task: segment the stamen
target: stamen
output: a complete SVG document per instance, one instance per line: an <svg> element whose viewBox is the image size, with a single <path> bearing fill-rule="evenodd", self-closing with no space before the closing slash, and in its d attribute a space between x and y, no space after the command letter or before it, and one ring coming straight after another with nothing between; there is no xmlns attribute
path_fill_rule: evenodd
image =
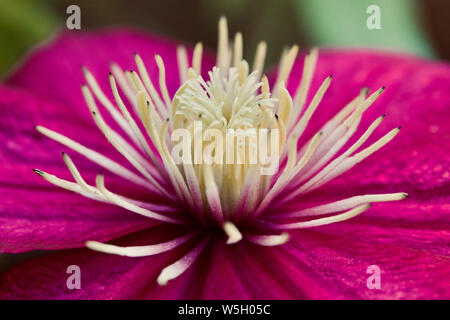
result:
<svg viewBox="0 0 450 320"><path fill-rule="evenodd" d="M329 217L321 218L313 220L306 221L293 223L283 224L271 224L266 225L274 229L279 229L283 230L292 229L302 229L320 226L338 222L344 221L352 218L364 212L370 208L370 204L364 204L354 208L343 213L339 214Z"/></svg>
<svg viewBox="0 0 450 320"><path fill-rule="evenodd" d="M233 50L233 65L234 67L238 67L240 64L242 59L243 53L243 40L242 35L239 31L235 36Z"/></svg>
<svg viewBox="0 0 450 320"><path fill-rule="evenodd" d="M143 134L139 128L137 124L128 111L121 98L118 92L114 77L110 74L110 83L113 94L117 104L119 107L125 119L126 119L130 126L139 143L146 152L156 166L160 168L159 163L149 145Z"/></svg>
<svg viewBox="0 0 450 320"><path fill-rule="evenodd" d="M72 175L76 179L77 184L58 178L54 176L50 179L43 177L48 181L70 191L82 194L83 196L100 201L109 202L98 190L98 189L86 183L86 182L82 177L78 169L73 162L69 156L63 151L63 159L65 163ZM142 207L152 211L157 211L160 213L172 213L178 211L176 207L151 203L144 202L132 199L123 196L119 196L124 200L132 203L140 207ZM33 170L42 177L45 173L39 170L35 169ZM81 187L81 191L80 192L79 187Z"/></svg>
<svg viewBox="0 0 450 320"><path fill-rule="evenodd" d="M396 128L391 131L376 142L362 151L357 154L353 156L348 158L338 165L329 173L317 184L308 190L310 191L317 188L327 182L346 171L347 171L355 165L360 162L385 145L393 139L399 132L401 128Z"/></svg>
<svg viewBox="0 0 450 320"><path fill-rule="evenodd" d="M212 213L217 222L221 224L223 223L223 213L218 188L214 178L211 165L207 165L203 165L203 170L205 187L205 191L208 203Z"/></svg>
<svg viewBox="0 0 450 320"><path fill-rule="evenodd" d="M124 156L139 172L153 184L160 193L170 198L171 196L166 189L163 188L160 183L156 181L154 177L128 152L125 149L115 138L112 134L112 130L107 126L99 112L94 100L93 99L89 89L87 87L83 87L83 92L86 101L90 109L93 116L95 122L101 131L112 145L116 148L116 150Z"/></svg>
<svg viewBox="0 0 450 320"><path fill-rule="evenodd" d="M77 193L82 195L88 198L97 200L101 201L101 198L90 192L87 192L82 188L78 184L61 179L55 176L38 169L33 169L33 171L45 180L50 183L54 185L63 189Z"/></svg>
<svg viewBox="0 0 450 320"><path fill-rule="evenodd" d="M322 99L332 80L332 76L331 75L325 79L320 87L317 91L311 102L306 110L304 114L293 129L292 134L300 138L313 114L320 103Z"/></svg>
<svg viewBox="0 0 450 320"><path fill-rule="evenodd" d="M263 246L270 246L268 247L282 245L289 241L290 235L286 232L284 232L278 235L260 235L246 234L245 237L247 240L258 245Z"/></svg>
<svg viewBox="0 0 450 320"><path fill-rule="evenodd" d="M115 204L128 210L149 218L170 223L179 224L185 223L176 219L170 218L141 207L129 202L108 190L106 188L104 184L104 179L103 175L97 175L96 180L96 186L100 193L111 202Z"/></svg>
<svg viewBox="0 0 450 320"><path fill-rule="evenodd" d="M218 23L219 28L218 37L218 44L217 61L216 66L223 71L227 70L229 66L229 55L228 32L227 21L225 17L221 17L219 20L219 25Z"/></svg>
<svg viewBox="0 0 450 320"><path fill-rule="evenodd" d="M362 136L345 152L329 164L317 174L312 178L308 180L305 184L298 188L288 196L283 199L282 203L284 203L303 193L310 191L329 181L338 175L337 172L339 172L337 168L346 166L343 164L345 163L349 164L348 159L354 159L354 157L349 157L349 155L362 145L370 136L379 124L384 117L384 115L373 122ZM392 140L394 132L386 134L385 138L380 139L381 143L377 145L380 149L383 143L385 144ZM352 167L348 167L346 170L350 169ZM299 183L303 182L301 178ZM376 151L372 149L372 153Z"/></svg>
<svg viewBox="0 0 450 320"><path fill-rule="evenodd" d="M278 76L275 88L278 89L277 85L281 82L283 82L287 83L288 78L290 74L295 61L295 59L298 53L299 47L295 44L287 53L281 64L280 64Z"/></svg>
<svg viewBox="0 0 450 320"><path fill-rule="evenodd" d="M186 271L196 260L202 252L205 247L209 241L209 238L207 238L198 245L179 260L163 269L157 279L157 283L162 286L166 285L169 281L176 278Z"/></svg>
<svg viewBox="0 0 450 320"><path fill-rule="evenodd" d="M197 75L201 75L201 66L202 56L203 46L200 42L196 44L196 45L193 52L192 63L193 69Z"/></svg>
<svg viewBox="0 0 450 320"><path fill-rule="evenodd" d="M122 90L127 98L128 101L132 104L135 109L136 107L136 102L135 104L136 96L122 69L117 64L113 63L112 63L110 67L111 67L111 71L115 79L117 79L119 86Z"/></svg>
<svg viewBox="0 0 450 320"><path fill-rule="evenodd" d="M159 94L156 90L149 76L146 68L140 56L136 52L134 56L135 58L135 62L144 85L149 94L151 98L154 102L157 107L158 111L162 117L166 118L168 116L166 112L166 108L163 103ZM130 75L134 74L135 78L138 76L134 73L130 73ZM136 93L139 88L135 88Z"/></svg>
<svg viewBox="0 0 450 320"><path fill-rule="evenodd" d="M256 211L253 215L254 219L260 216L274 198L274 197L278 195L289 182L304 166L308 162L312 155L314 151L317 147L321 137L323 136L321 132L314 136L308 147L307 151L299 161L294 167L293 169L289 171L282 174L275 183L272 188L267 194L261 203Z"/></svg>
<svg viewBox="0 0 450 320"><path fill-rule="evenodd" d="M296 122L306 102L307 95L312 81L312 78L318 58L318 52L317 48L312 48L305 58L302 76L294 100L295 112L289 127Z"/></svg>
<svg viewBox="0 0 450 320"><path fill-rule="evenodd" d="M228 237L226 244L231 245L229 244L234 244L238 242L242 239L242 235L238 228L232 223L232 222L228 221L223 224L223 229L226 234Z"/></svg>
<svg viewBox="0 0 450 320"><path fill-rule="evenodd" d="M86 80L93 92L96 97L107 110L111 115L116 122L132 140L136 142L136 139L124 118L121 115L110 101L103 92L92 74L88 71L86 67L82 67L83 72Z"/></svg>
<svg viewBox="0 0 450 320"><path fill-rule="evenodd" d="M37 126L36 130L48 137L64 145L81 154L90 160L98 164L113 173L129 181L147 188L150 190L157 192L155 188L151 183L132 172L121 165L113 161L97 152L90 149L56 132L41 126Z"/></svg>
<svg viewBox="0 0 450 320"><path fill-rule="evenodd" d="M78 170L69 156L64 152L62 153L63 159L70 172L76 181L80 186L83 189L88 193L91 193L98 194L97 190L94 188L88 185L84 180Z"/></svg>
<svg viewBox="0 0 450 320"><path fill-rule="evenodd" d="M404 193L393 193L389 194L382 194L364 195L356 196L341 200L319 206L288 213L279 213L272 218L288 218L301 217L318 216L333 213L350 209L366 203L385 202L402 200L408 197L408 194Z"/></svg>
<svg viewBox="0 0 450 320"><path fill-rule="evenodd" d="M185 243L189 240L193 238L196 233L189 233L188 235L184 236L165 242L152 245L123 247L113 245L99 242L95 241L86 241L86 247L92 250L104 253L130 257L142 257L154 255L169 251Z"/></svg>
<svg viewBox="0 0 450 320"><path fill-rule="evenodd" d="M262 74L264 67L265 55L266 57L267 43L263 41L258 44L255 55L253 67L253 71L257 71L258 72L258 76Z"/></svg>
<svg viewBox="0 0 450 320"><path fill-rule="evenodd" d="M281 121L285 124L283 125L287 125L289 121L289 116L290 116L293 105L293 103L291 97L289 93L285 87L284 83L280 85L279 94L279 100L280 98L279 107L279 111L278 111Z"/></svg>
<svg viewBox="0 0 450 320"><path fill-rule="evenodd" d="M183 46L179 46L177 49L177 57L179 73L180 81L180 85L187 81L188 77L188 58L186 48Z"/></svg>
<svg viewBox="0 0 450 320"><path fill-rule="evenodd" d="M171 99L169 95L166 83L166 79L165 68L164 63L161 57L157 54L156 53L155 58L156 62L159 69L159 84L164 100L165 100L166 108L170 108L170 107L172 103ZM168 114L165 115L168 116Z"/></svg>

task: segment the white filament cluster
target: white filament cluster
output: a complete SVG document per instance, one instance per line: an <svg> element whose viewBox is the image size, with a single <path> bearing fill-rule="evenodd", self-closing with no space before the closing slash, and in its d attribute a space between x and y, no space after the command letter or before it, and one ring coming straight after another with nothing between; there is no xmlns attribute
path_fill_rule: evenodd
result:
<svg viewBox="0 0 450 320"><path fill-rule="evenodd" d="M196 259L210 241L209 226L219 226L228 237L227 244L236 243L243 239L262 246L282 245L290 238L284 230L308 228L347 220L367 210L372 202L401 200L408 195L400 193L357 196L307 209L279 212L283 204L317 188L345 172L392 140L401 128L393 129L377 141L359 150L382 121L384 115L375 120L353 144L341 152L358 128L362 115L382 92L384 87L371 94L365 89L327 122L311 139L305 140L303 134L333 78L327 77L312 98L310 104L306 103L319 52L313 48L305 58L302 77L293 96L285 89L299 48L294 46L282 54L277 78L272 88L263 73L266 45L263 41L257 48L252 69L243 58L243 42L241 33L236 34L233 43L229 43L226 21L223 17L219 22L219 40L216 66L209 73L209 79L205 80L201 75L202 44L195 45L191 64L184 46L177 50L180 79L180 86L175 95L170 97L166 84L165 64L158 54L154 59L159 69L159 79L151 79L140 56L135 54L137 71L124 71L116 64L111 65L110 82L114 103L105 95L92 74L84 68L87 85L81 88L95 123L114 148L128 160L130 169L91 149L53 130L39 126L37 130L126 180L149 190L149 195L158 195L168 200L161 204L139 201L122 196L107 189L102 175L98 175L94 186L86 182L69 156L64 153L63 158L75 181L68 181L36 169L36 173L57 186L75 192L92 199L113 204L140 215L162 222L190 226L187 234L167 242L137 247L122 247L91 241L86 244L91 249L107 253L134 257L154 255L190 243L190 250L176 262L163 269L157 281L162 285L182 274ZM264 128L279 131L278 142L280 167L274 176L264 176L259 173L261 164L238 163L234 164L176 163L170 154L173 148L171 134L177 129L193 130L194 121L201 121L205 128L230 129ZM107 111L121 132L114 130L101 115ZM251 227L242 231L241 226ZM199 221L193 227L192 220Z"/></svg>

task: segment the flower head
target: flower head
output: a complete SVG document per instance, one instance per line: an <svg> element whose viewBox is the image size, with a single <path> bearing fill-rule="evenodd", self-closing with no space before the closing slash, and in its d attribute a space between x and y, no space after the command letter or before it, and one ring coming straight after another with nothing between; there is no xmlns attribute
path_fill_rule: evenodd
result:
<svg viewBox="0 0 450 320"><path fill-rule="evenodd" d="M163 299L235 299L438 298L449 297L449 212L448 199L450 74L448 65L403 55L362 50L313 49L297 57L297 46L285 51L277 73L262 71L266 45L260 43L250 68L242 59L242 35L229 44L225 20L220 21L219 59L199 44L192 49L137 31L118 29L96 32L67 32L32 53L23 65L0 86L0 168L0 250L9 254L33 250L58 250L41 257L33 258L0 274L0 298ZM82 273L81 290L68 290L66 268L78 264ZM375 264L381 271L381 289L371 290L366 282ZM226 144L227 133L250 133L242 144L231 134L235 149ZM403 190L411 195L406 201L393 201L404 197ZM258 155L261 148L267 150L267 159ZM30 173L31 166L39 168L37 176ZM39 176L61 187L56 189ZM54 156L63 151L63 161ZM275 171L266 170L275 162ZM371 203L371 209L358 216ZM398 136L398 124L404 127ZM247 159L256 154L256 162Z"/></svg>
<svg viewBox="0 0 450 320"><path fill-rule="evenodd" d="M172 98L167 90L165 65L161 56L155 55L155 61L159 71L158 92L139 54L135 54L137 71L122 71L118 65L113 65L109 76L114 103L105 95L93 75L83 66L83 71L87 84L81 87L87 105L99 130L117 151L139 172L135 173L93 150L87 148L60 133L38 125L39 132L78 152L112 172L172 202L170 205L158 205L134 200L113 192L106 187L103 175L97 175L95 187L87 183L68 154L63 153L63 159L75 182L68 181L37 169L36 173L52 184L95 200L110 203L159 222L186 226L186 234L166 242L145 246L121 247L94 241L87 241L87 248L106 253L135 257L154 255L171 250L189 241L197 243L183 257L163 269L158 278L158 283L164 285L184 272L199 256L210 240L212 231L220 227L227 236L226 244L233 244L243 239L262 246L283 245L289 238L287 230L309 228L347 220L368 210L371 202L396 201L408 196L404 193L357 195L349 198L301 210L279 210L280 206L317 188L343 173L388 143L398 134L400 127L393 129L367 147L360 149L384 118L384 114L374 121L359 138L338 156L337 155L355 133L363 114L384 90L384 86L370 95L366 88L333 117L310 139L306 139L303 133L331 83L332 76L325 78L310 103L306 104L309 89L318 57L318 50L314 49L306 56L301 80L293 97L285 87L298 52L298 47L294 46L285 52L281 59L278 75L271 90L268 78L262 73L266 47L264 42L258 46L252 70L242 56L243 43L241 34L237 33L232 44L228 44L228 31L225 18L219 20L219 40L216 66L208 72L209 80L201 76L202 45L198 43L194 50L190 68L186 48L178 47L178 59L180 87ZM270 174L264 174L262 169L267 165L259 158L252 162L250 158L259 148L270 152L277 164ZM180 129L185 131L188 140L183 140L181 162L176 163L172 154L176 146L172 139ZM247 143L232 133L253 130L253 140ZM117 131L107 124L102 114L106 110L123 133ZM215 140L198 130L198 126L215 132ZM129 100L126 104L119 92L119 88ZM97 102L104 108L101 112Z"/></svg>

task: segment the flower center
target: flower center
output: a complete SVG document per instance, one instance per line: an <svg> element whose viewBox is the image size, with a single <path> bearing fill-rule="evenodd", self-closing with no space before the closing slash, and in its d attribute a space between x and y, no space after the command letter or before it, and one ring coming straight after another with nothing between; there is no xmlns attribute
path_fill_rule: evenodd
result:
<svg viewBox="0 0 450 320"><path fill-rule="evenodd" d="M361 195L309 208L290 208L286 204L321 186L350 169L392 140L401 128L393 129L371 145L359 150L383 120L384 115L375 120L354 143L347 147L350 138L355 134L363 114L385 89L379 89L369 96L366 88L327 122L311 139L305 139L303 134L332 80L331 76L327 77L307 105L307 98L319 52L314 48L305 57L302 77L293 97L285 88L299 48L294 46L282 54L277 78L272 88L263 72L266 43L258 44L251 73L248 63L242 59L242 34L236 34L233 44L229 43L226 21L223 17L219 22L219 40L216 66L209 73L209 79L205 80L201 75L202 44L195 45L190 68L186 48L180 46L177 52L181 86L171 98L166 85L165 65L161 57L156 55L155 60L159 70L159 92L155 87L140 56L135 54L137 71L124 71L116 64L111 65L110 82L115 104L103 93L93 75L84 67L87 85L82 86L82 92L96 125L113 147L128 160L132 169L126 167L85 146L55 131L38 125L38 131L68 147L122 178L167 200L162 204L140 201L122 196L107 189L103 175L98 175L94 186L86 182L69 156L64 152L63 159L76 182L70 182L35 168L36 173L57 186L80 194L91 199L114 204L134 213L165 223L186 225L189 231L184 235L163 243L134 247L120 247L94 241L87 242L87 247L101 252L136 257L153 255L173 249L187 243L195 243L181 259L162 270L157 283L164 284L183 273L196 259L209 242L209 225L219 226L227 236L226 244L233 244L243 239L261 246L283 245L290 238L285 231L320 226L349 219L367 210L372 202L401 200L408 195L402 193ZM101 113L106 110L122 132L115 131L104 119ZM196 228L186 222L193 218L200 222ZM101 112L97 102L103 107Z"/></svg>

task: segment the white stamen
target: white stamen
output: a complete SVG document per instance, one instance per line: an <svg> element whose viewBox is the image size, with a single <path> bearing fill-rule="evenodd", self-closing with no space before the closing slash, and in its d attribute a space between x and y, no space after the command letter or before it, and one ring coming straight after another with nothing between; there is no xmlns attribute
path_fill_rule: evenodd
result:
<svg viewBox="0 0 450 320"><path fill-rule="evenodd" d="M103 92L92 74L84 67L82 69L86 80L90 87L96 97L107 110L111 115L112 117L122 129L132 140L136 142L136 139L126 121Z"/></svg>
<svg viewBox="0 0 450 320"><path fill-rule="evenodd" d="M187 81L188 77L188 58L186 48L183 46L179 46L177 49L177 57L179 73L180 81L180 85Z"/></svg>
<svg viewBox="0 0 450 320"><path fill-rule="evenodd" d="M193 69L197 75L201 75L201 64L202 58L203 46L201 42L197 43L194 49L192 60L192 65Z"/></svg>
<svg viewBox="0 0 450 320"><path fill-rule="evenodd" d="M253 243L257 244L261 246L277 246L285 244L289 240L290 236L287 232L284 232L278 235L262 235L246 234L245 237L247 240Z"/></svg>
<svg viewBox="0 0 450 320"><path fill-rule="evenodd" d="M158 54L154 56L159 70L159 83L160 89L166 105L166 109L170 107L172 103L171 99L169 95L166 83L166 79L165 68L164 63L161 57ZM165 114L166 117L169 114Z"/></svg>
<svg viewBox="0 0 450 320"><path fill-rule="evenodd" d="M266 42L263 41L258 44L256 51L255 58L254 57L253 71L257 71L259 76L263 71L264 67L264 63L266 54L267 46Z"/></svg>
<svg viewBox="0 0 450 320"><path fill-rule="evenodd" d="M242 238L243 237L240 231L239 230L232 222L228 221L223 224L223 229L226 234L228 237L226 244L231 245L229 244L234 244L240 241Z"/></svg>
<svg viewBox="0 0 450 320"><path fill-rule="evenodd" d="M238 67L240 64L242 59L243 53L243 40L242 35L239 31L235 36L233 50L233 65L234 67Z"/></svg>
<svg viewBox="0 0 450 320"><path fill-rule="evenodd" d="M113 245L99 242L95 241L86 241L86 247L92 250L104 253L130 257L142 257L154 255L169 251L181 245L191 239L192 239L195 233L191 233L187 235L165 242L152 245L123 247Z"/></svg>
<svg viewBox="0 0 450 320"><path fill-rule="evenodd" d="M208 237L179 260L163 269L157 279L157 283L162 286L166 285L169 281L176 278L180 275L192 265L196 260L202 252L206 245L209 241Z"/></svg>
<svg viewBox="0 0 450 320"><path fill-rule="evenodd" d="M121 88L127 98L127 100L133 105L134 109L136 104L135 105L136 96L134 92L123 71L117 64L113 63L111 65L111 71L118 83L120 88Z"/></svg>
<svg viewBox="0 0 450 320"><path fill-rule="evenodd" d="M162 101L160 96L156 90L149 76L146 68L141 58L138 54L135 54L135 62L144 85L145 85L145 88L148 92L151 98L157 107L159 112L164 119L168 116L166 112L166 107Z"/></svg>
<svg viewBox="0 0 450 320"><path fill-rule="evenodd" d="M98 109L93 99L89 89L87 87L83 87L83 92L84 96L93 116L95 122L101 131L112 145L147 179L153 184L160 193L170 198L171 197L167 190L163 188L159 182L157 182L150 172L145 169L118 141L112 133L112 130L107 126Z"/></svg>
<svg viewBox="0 0 450 320"><path fill-rule="evenodd" d="M280 64L278 76L276 83L277 85L281 82L283 82L287 83L288 78L290 74L295 61L295 59L298 53L299 47L295 44L287 53L281 64ZM278 89L278 87L275 88Z"/></svg>
<svg viewBox="0 0 450 320"><path fill-rule="evenodd" d="M113 173L118 175L132 182L145 187L153 191L156 190L154 186L146 180L135 174L121 165L98 153L56 132L41 126L37 126L36 128L39 132L52 139L68 147L81 154L90 160L94 162L107 169Z"/></svg>
<svg viewBox="0 0 450 320"><path fill-rule="evenodd" d="M329 214L350 209L366 203L385 202L403 200L409 196L405 193L393 193L391 194L382 194L364 195L356 196L345 199L322 205L316 207L310 208L288 213L280 213L272 218L286 218L303 217L318 216L322 215Z"/></svg>
<svg viewBox="0 0 450 320"><path fill-rule="evenodd" d="M370 208L370 204L364 204L354 208L343 213L328 217L312 220L300 222L283 224L269 224L270 227L274 229L284 230L291 229L301 229L315 227L329 224L344 221L352 218L362 213Z"/></svg>
<svg viewBox="0 0 450 320"><path fill-rule="evenodd" d="M227 21L225 17L221 17L219 20L218 44L217 61L216 65L223 71L227 70L229 66L229 55L228 32Z"/></svg>
<svg viewBox="0 0 450 320"><path fill-rule="evenodd" d="M130 211L134 212L143 216L157 220L167 222L178 224L183 222L179 220L167 217L151 211L151 210L146 209L127 201L123 198L122 198L108 190L106 188L104 184L104 179L102 175L97 175L96 180L96 186L100 193L111 202Z"/></svg>
<svg viewBox="0 0 450 320"><path fill-rule="evenodd" d="M295 96L294 101L295 110L292 119L289 124L289 130L297 120L302 111L306 101L307 96L312 80L312 76L313 76L318 57L318 50L314 47L310 52L305 58L302 76Z"/></svg>

